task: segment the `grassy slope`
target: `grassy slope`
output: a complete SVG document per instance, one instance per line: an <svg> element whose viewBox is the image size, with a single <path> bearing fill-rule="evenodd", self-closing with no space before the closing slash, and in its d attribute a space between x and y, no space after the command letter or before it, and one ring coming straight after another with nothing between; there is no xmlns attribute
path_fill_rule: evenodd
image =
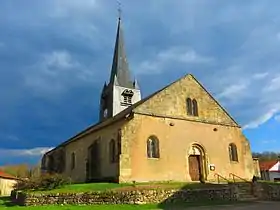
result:
<svg viewBox="0 0 280 210"><path fill-rule="evenodd" d="M112 190L112 189L125 187L131 185L126 184L108 183L88 183L86 184L78 184L66 185L60 188L55 189L51 190L41 191L35 191L35 193L37 192L42 193L40 192L49 193L55 193L62 192L66 193L73 192L82 192L99 191Z"/></svg>
<svg viewBox="0 0 280 210"><path fill-rule="evenodd" d="M99 191L114 190L139 189L143 188L148 189L165 188L163 189L169 188L178 189L185 188L189 189L211 187L215 187L218 185L208 184L192 183L164 182L158 183L154 182L156 183L136 183L135 185L131 184L127 184L107 183L94 183L78 184L66 185L60 188L51 190L41 191L35 191L32 193L42 193L46 194L55 193L77 193L82 192ZM217 186L220 187L221 185Z"/></svg>

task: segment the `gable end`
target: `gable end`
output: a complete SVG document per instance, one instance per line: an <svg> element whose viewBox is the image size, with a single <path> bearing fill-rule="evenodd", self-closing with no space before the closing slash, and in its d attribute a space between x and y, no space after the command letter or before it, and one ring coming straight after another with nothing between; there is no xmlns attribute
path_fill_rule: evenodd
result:
<svg viewBox="0 0 280 210"><path fill-rule="evenodd" d="M190 74L188 74L183 77L177 80L158 91L148 97L144 99L134 106L133 112L140 114L150 115L169 118L173 118L182 119L207 123L231 126L240 127L238 124L229 114L201 84L196 80L194 76ZM189 97L193 99L198 103L198 116L191 116L187 114L186 99Z"/></svg>

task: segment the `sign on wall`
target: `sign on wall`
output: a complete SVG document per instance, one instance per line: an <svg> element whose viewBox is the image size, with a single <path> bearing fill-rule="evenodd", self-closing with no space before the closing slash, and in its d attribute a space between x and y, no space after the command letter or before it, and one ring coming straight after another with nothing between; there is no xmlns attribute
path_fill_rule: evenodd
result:
<svg viewBox="0 0 280 210"><path fill-rule="evenodd" d="M215 165L213 164L209 164L210 171L215 171Z"/></svg>

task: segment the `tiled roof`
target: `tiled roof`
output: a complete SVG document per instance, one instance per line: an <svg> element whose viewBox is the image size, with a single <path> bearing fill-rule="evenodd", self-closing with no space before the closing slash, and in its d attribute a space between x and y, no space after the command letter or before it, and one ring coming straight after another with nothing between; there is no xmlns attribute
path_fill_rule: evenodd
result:
<svg viewBox="0 0 280 210"><path fill-rule="evenodd" d="M271 169L278 161L279 160L271 160L267 161L262 161L259 163L260 167L261 172L262 171L266 171Z"/></svg>
<svg viewBox="0 0 280 210"><path fill-rule="evenodd" d="M0 170L0 178L13 179L17 179L17 178Z"/></svg>

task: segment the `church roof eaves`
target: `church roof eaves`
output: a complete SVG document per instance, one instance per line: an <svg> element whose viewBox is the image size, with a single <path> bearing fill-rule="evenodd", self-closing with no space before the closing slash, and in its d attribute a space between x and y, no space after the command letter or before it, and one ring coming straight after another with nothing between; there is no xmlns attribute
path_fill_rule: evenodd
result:
<svg viewBox="0 0 280 210"><path fill-rule="evenodd" d="M131 107L129 107L118 114L113 117L101 122L99 122L95 124L88 127L82 131L75 135L69 139L60 144L56 147L44 154L46 155L51 153L59 148L67 145L70 143L79 139L85 135L89 134L92 132L99 130L116 122L122 119L127 118L125 117L131 113L131 109L129 109Z"/></svg>
<svg viewBox="0 0 280 210"><path fill-rule="evenodd" d="M70 143L76 140L77 140L88 133L90 133L96 131L105 127L106 126L110 125L115 122L124 118L125 118L125 116L133 112L133 108L134 109L143 103L148 100L155 95L171 85L176 82L176 81L172 83L159 90L130 106L126 109L122 111L113 117L101 122L99 122L95 124L90 126L64 142L59 145L46 153L44 154L46 155L51 153L57 149L61 147L65 146Z"/></svg>

